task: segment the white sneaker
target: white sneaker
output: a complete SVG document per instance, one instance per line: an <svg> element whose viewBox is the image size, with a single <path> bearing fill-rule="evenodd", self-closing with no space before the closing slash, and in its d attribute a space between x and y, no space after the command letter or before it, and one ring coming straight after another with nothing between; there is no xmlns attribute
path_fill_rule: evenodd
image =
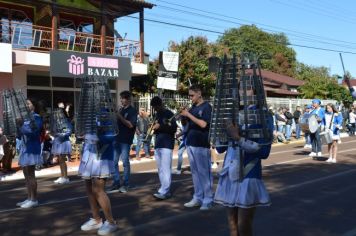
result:
<svg viewBox="0 0 356 236"><path fill-rule="evenodd" d="M218 167L217 163L215 162L214 162L211 167L213 169L217 169Z"/></svg>
<svg viewBox="0 0 356 236"><path fill-rule="evenodd" d="M211 203L207 203L209 204L202 204L200 208L200 210L204 211L209 210L212 208L213 204Z"/></svg>
<svg viewBox="0 0 356 236"><path fill-rule="evenodd" d="M309 157L315 157L317 154L315 152L311 152L309 155Z"/></svg>
<svg viewBox="0 0 356 236"><path fill-rule="evenodd" d="M89 220L82 225L81 226L81 230L84 231L88 231L96 229L99 229L103 224L101 218L99 222L98 223L95 219L91 218Z"/></svg>
<svg viewBox="0 0 356 236"><path fill-rule="evenodd" d="M322 155L321 151L320 153L319 151L317 154L318 157L321 157Z"/></svg>
<svg viewBox="0 0 356 236"><path fill-rule="evenodd" d="M184 204L184 207L190 208L194 207L198 207L201 206L201 202L199 200L193 199L187 203Z"/></svg>
<svg viewBox="0 0 356 236"><path fill-rule="evenodd" d="M330 161L333 163L337 163L337 160L335 158Z"/></svg>
<svg viewBox="0 0 356 236"><path fill-rule="evenodd" d="M28 202L29 201L31 200L27 199L21 202L16 203L16 206L22 207L20 206Z"/></svg>
<svg viewBox="0 0 356 236"><path fill-rule="evenodd" d="M25 209L29 208L32 208L38 206L38 201L36 201L28 200L28 201L20 206L22 208L27 208Z"/></svg>
<svg viewBox="0 0 356 236"><path fill-rule="evenodd" d="M99 229L97 233L99 234L97 235L107 235L117 230L118 228L116 224L112 224L107 221L104 222L104 223Z"/></svg>
<svg viewBox="0 0 356 236"><path fill-rule="evenodd" d="M332 162L333 158L331 157L330 157L325 161L328 162Z"/></svg>
<svg viewBox="0 0 356 236"><path fill-rule="evenodd" d="M57 182L57 184L68 184L70 182L69 178L66 178L62 177L60 181Z"/></svg>
<svg viewBox="0 0 356 236"><path fill-rule="evenodd" d="M182 172L181 170L172 170L172 174L180 175Z"/></svg>
<svg viewBox="0 0 356 236"><path fill-rule="evenodd" d="M52 181L57 184L62 180L62 177L57 178L56 180Z"/></svg>

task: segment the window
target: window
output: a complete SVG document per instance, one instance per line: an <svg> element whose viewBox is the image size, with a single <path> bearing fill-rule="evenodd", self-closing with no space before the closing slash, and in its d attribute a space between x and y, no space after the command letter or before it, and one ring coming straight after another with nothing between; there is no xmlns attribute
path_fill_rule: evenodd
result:
<svg viewBox="0 0 356 236"><path fill-rule="evenodd" d="M60 87L73 88L74 84L74 78L55 77L52 77L52 86L55 87Z"/></svg>
<svg viewBox="0 0 356 236"><path fill-rule="evenodd" d="M42 86L46 87L50 86L50 78L49 76L37 75L28 75L27 78L27 85L30 86Z"/></svg>

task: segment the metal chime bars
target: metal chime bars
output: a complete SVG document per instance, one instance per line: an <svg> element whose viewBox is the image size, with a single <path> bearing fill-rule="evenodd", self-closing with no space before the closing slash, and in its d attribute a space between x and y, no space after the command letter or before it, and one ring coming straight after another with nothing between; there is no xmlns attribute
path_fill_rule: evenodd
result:
<svg viewBox="0 0 356 236"><path fill-rule="evenodd" d="M19 88L18 90L12 89L7 89L2 91L2 97L3 112L4 130L4 134L11 140L15 140L17 132L18 124L22 124L25 121L29 121L32 129L36 129L36 125L34 117L28 106L27 106L25 97L23 93Z"/></svg>
<svg viewBox="0 0 356 236"><path fill-rule="evenodd" d="M75 132L78 137L82 137L86 134L95 134L100 135L111 131L114 135L118 133L117 123L115 117L114 106L114 102L111 96L109 87L107 79L103 79L94 77L85 78L82 84L79 102L79 108L77 109L76 120L76 125Z"/></svg>
<svg viewBox="0 0 356 236"><path fill-rule="evenodd" d="M210 142L215 146L227 146L231 139L226 132L226 125L229 120L240 127L240 135L248 139L254 140L259 139L263 140L261 144L270 144L272 141L271 132L268 131L268 112L259 63L257 59L243 54L239 57L235 55L229 60L225 54L223 60L212 59L218 64L211 66L216 68L217 77L211 124L210 129Z"/></svg>

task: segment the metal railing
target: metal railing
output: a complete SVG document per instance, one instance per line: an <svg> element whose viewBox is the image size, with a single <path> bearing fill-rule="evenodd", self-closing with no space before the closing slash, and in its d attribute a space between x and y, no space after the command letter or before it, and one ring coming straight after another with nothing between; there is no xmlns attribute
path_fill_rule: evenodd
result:
<svg viewBox="0 0 356 236"><path fill-rule="evenodd" d="M281 107L287 107L291 111L295 111L296 107L300 105L303 109L305 105L311 105L312 99L287 98L268 97L266 99L269 107L272 106L275 110ZM188 97L174 94L175 95L165 95L161 97L166 106L174 110L180 107L191 103ZM158 95L156 94L147 94L143 96L134 97L133 102L134 107L137 109L140 107L146 108L148 111L150 108L150 102L153 97ZM335 100L321 100L323 106L329 103L335 104L338 102ZM211 105L213 101L213 97L206 99Z"/></svg>
<svg viewBox="0 0 356 236"><path fill-rule="evenodd" d="M27 22L17 22L5 20L0 20L0 42L11 43L13 48L17 49L35 51L50 51L52 48L52 30L50 27L40 26ZM100 54L101 52L101 39L100 35L79 32L72 29L62 28L58 28L58 49L60 50L82 52ZM131 61L140 62L141 53L140 48L140 42L131 40L121 39L114 37L106 37L105 54L109 55L127 57L131 58Z"/></svg>

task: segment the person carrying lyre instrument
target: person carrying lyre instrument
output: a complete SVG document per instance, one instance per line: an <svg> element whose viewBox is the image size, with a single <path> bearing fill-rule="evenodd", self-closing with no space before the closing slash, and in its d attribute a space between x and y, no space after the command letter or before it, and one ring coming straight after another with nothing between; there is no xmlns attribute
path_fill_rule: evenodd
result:
<svg viewBox="0 0 356 236"><path fill-rule="evenodd" d="M164 107L162 100L157 96L152 98L151 105L156 112L156 117L155 122L152 128L154 130L155 138L155 157L157 165L159 178L161 185L157 192L152 195L158 199L164 200L171 197L170 189L171 183L171 171L173 152L175 140L174 136L177 129L177 125L174 117L172 120L169 119L175 115L171 111Z"/></svg>
<svg viewBox="0 0 356 236"><path fill-rule="evenodd" d="M21 138L22 142L21 142L19 158L19 165L22 167L25 178L27 190L27 198L25 201L17 203L16 205L22 208L32 208L38 206L37 193L37 181L35 175L35 166L42 164L43 160L41 156L41 152L40 133L42 129L42 118L35 111L35 100L26 99L26 105L34 117L35 125L31 125L31 121L27 120L18 119L17 121L18 134Z"/></svg>
<svg viewBox="0 0 356 236"><path fill-rule="evenodd" d="M112 185L109 189L109 191L118 189L122 193L126 193L129 187L130 167L130 162L129 157L131 144L132 144L136 128L137 118L137 113L134 107L131 106L131 93L128 91L124 91L120 93L120 96L122 107L117 114L117 119L119 131L116 141L116 153L114 161L114 167L115 171L114 176L114 181ZM123 182L122 186L120 188L120 175L118 167L118 162L120 157L121 157L123 164L124 171Z"/></svg>
<svg viewBox="0 0 356 236"><path fill-rule="evenodd" d="M66 162L67 158L67 156L69 160L72 151L71 144L69 138L72 132L72 126L67 115L67 114L64 109L64 105L63 102L59 102L58 105L59 109L63 112L64 120L59 120L53 119L52 122L64 122L66 123L65 128L66 126L66 129L61 131L56 130L56 131L52 145L52 149L51 150L52 154L54 157L58 157L58 161L60 166L61 176L53 182L59 184L66 184L70 182L67 172L67 166ZM59 125L57 124L50 124L53 125Z"/></svg>
<svg viewBox="0 0 356 236"><path fill-rule="evenodd" d="M188 208L200 206L200 210L208 210L212 207L213 199L213 190L212 192L213 177L211 171L211 158L209 138L209 131L212 108L210 104L203 99L201 86L193 85L189 88L189 97L192 102L192 106L189 110L185 109L182 110L181 115L188 119L189 127L187 134L186 144L191 170L194 188L194 194L192 199L188 202L183 205Z"/></svg>
<svg viewBox="0 0 356 236"><path fill-rule="evenodd" d="M312 150L310 154L308 155L313 158L314 158L317 156L322 156L322 147L320 133L322 122L322 121L324 118L325 113L324 109L320 107L321 103L322 102L318 99L313 99L312 101L312 105L313 109L310 114L315 115L317 116L317 120L319 124L319 128L317 129L315 133L310 133L310 138L312 146Z"/></svg>

